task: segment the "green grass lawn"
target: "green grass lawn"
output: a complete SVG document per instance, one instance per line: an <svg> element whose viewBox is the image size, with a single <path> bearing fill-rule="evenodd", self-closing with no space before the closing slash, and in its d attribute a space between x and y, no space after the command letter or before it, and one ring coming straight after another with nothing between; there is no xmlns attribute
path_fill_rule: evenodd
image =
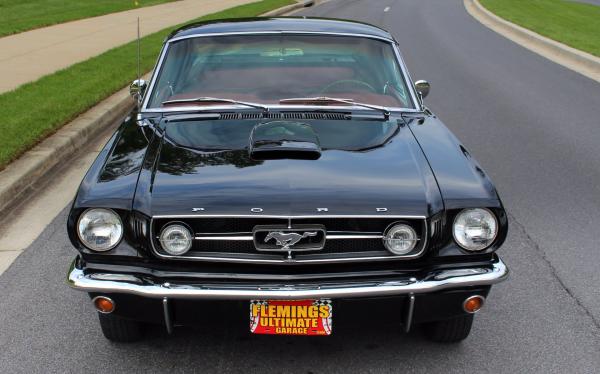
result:
<svg viewBox="0 0 600 374"><path fill-rule="evenodd" d="M600 6L564 0L480 0L481 4L497 15L507 20L545 36L600 57Z"/></svg>
<svg viewBox="0 0 600 374"><path fill-rule="evenodd" d="M108 51L98 56L77 64L6 93L0 95L0 112L2 116L0 123L0 171L8 163L68 122L76 116L130 83L136 76L137 69L136 50L136 43L132 42ZM195 21L223 18L252 17L294 2L293 0L265 0L240 6L202 17ZM152 69L165 37L174 27L143 37L141 43L141 71L146 72Z"/></svg>
<svg viewBox="0 0 600 374"><path fill-rule="evenodd" d="M110 13L128 10L133 8L149 6L177 0L137 0L137 5L135 0L0 0L0 37L37 28L70 21L102 15Z"/></svg>

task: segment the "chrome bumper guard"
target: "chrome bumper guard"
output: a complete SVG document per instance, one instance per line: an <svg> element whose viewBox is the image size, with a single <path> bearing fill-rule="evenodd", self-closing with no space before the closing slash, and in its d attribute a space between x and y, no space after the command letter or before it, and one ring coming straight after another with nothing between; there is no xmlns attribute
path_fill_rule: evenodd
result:
<svg viewBox="0 0 600 374"><path fill-rule="evenodd" d="M187 284L154 283L150 279L127 274L101 273L84 274L83 270L77 268L73 262L68 273L67 282L70 286L81 291L99 293L123 293L155 298L211 299L240 300L263 299L269 300L284 299L347 298L423 294L442 290L478 286L484 286L499 283L508 277L509 271L506 265L500 259L489 266L434 271L421 278L402 278L378 282L350 282L324 283L320 285L309 284L255 285Z"/></svg>

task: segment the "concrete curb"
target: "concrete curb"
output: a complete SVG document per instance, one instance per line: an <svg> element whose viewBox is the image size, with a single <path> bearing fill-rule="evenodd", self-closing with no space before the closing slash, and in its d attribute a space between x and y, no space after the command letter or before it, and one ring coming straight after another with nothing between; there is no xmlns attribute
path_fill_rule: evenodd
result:
<svg viewBox="0 0 600 374"><path fill-rule="evenodd" d="M68 163L72 154L101 134L112 124L120 122L134 106L134 100L130 97L128 87L112 95L58 130L55 134L49 137L17 159L0 172L0 212L6 213L20 201L35 192L37 183L52 169L61 164ZM278 16L314 4L314 0L305 0L266 13L261 16Z"/></svg>
<svg viewBox="0 0 600 374"><path fill-rule="evenodd" d="M315 2L314 0L298 0L298 3L285 6L281 8L270 11L261 15L263 17L269 17L280 16L290 12L296 10L306 7L312 6Z"/></svg>
<svg viewBox="0 0 600 374"><path fill-rule="evenodd" d="M69 162L69 157L76 151L105 130L111 124L123 119L132 108L134 103L127 88L119 91L92 108L61 128L55 133L27 152L0 172L0 212L11 205L15 201L35 191L35 183L54 167L60 164Z"/></svg>
<svg viewBox="0 0 600 374"><path fill-rule="evenodd" d="M463 0L464 5L468 13L485 26L491 29L501 35L526 48L552 61L568 68L600 83L600 58L558 42L502 19L483 7L478 0Z"/></svg>

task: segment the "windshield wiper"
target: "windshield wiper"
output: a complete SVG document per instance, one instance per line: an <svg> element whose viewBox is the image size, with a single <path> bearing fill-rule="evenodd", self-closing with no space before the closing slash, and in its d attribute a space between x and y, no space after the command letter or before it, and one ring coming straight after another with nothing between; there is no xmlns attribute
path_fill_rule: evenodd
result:
<svg viewBox="0 0 600 374"><path fill-rule="evenodd" d="M311 104L330 103L339 103L363 107L375 110L381 112L384 116L385 120L389 120L390 113L389 109L385 107L374 105L357 102L351 99L340 98L326 97L309 97L305 98L292 98L282 99L278 102L281 104L289 104L300 103L298 104L307 103Z"/></svg>
<svg viewBox="0 0 600 374"><path fill-rule="evenodd" d="M215 102L228 103L250 107L260 109L265 112L268 112L268 107L258 104L241 101L234 100L230 99L219 98L209 97L196 97L198 98L184 99L179 99L163 101L162 104L164 105L184 103L194 103Z"/></svg>

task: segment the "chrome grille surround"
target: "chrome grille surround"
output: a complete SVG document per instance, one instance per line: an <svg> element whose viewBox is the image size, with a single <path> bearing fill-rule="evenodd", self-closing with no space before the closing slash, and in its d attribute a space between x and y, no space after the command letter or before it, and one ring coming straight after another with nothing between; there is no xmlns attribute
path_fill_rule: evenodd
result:
<svg viewBox="0 0 600 374"><path fill-rule="evenodd" d="M151 244L153 254L162 259L197 261L243 263L286 264L302 264L399 260L415 259L422 256L427 248L429 237L429 221L423 216L375 215L324 215L304 216L256 215L167 215L155 216L150 220ZM220 232L200 232L192 225L195 240L192 249L184 255L180 256L169 255L162 251L156 239L157 231L167 224L176 221L200 220L202 219L217 220L221 219L240 220L248 220L249 225L256 221L267 224L281 224L285 223L292 229L294 224L304 224L308 222L319 224L319 220L335 220L331 222L341 222L345 220L381 220L389 222L379 231L340 231L327 229L326 244L324 250L311 253L294 253L292 259L280 253L275 254L260 252L254 247L252 230L238 226L234 226L244 230ZM386 250L383 244L383 236L385 228L390 224L395 222L407 223L418 229L419 243L414 251L407 255L395 255ZM204 243L218 243L219 251L207 251ZM346 251L345 248L357 247L365 250ZM361 243L370 248L360 248ZM380 246L381 250L377 250L376 246Z"/></svg>

